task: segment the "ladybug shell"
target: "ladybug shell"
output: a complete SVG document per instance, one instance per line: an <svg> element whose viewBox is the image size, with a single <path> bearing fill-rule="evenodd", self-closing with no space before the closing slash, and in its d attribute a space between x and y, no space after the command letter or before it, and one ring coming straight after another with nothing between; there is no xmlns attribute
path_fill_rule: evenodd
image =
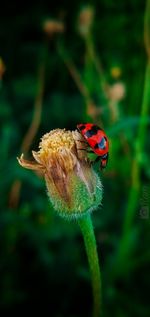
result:
<svg viewBox="0 0 150 317"><path fill-rule="evenodd" d="M109 143L107 137L105 133L101 128L94 124L90 123L85 123L87 124L78 124L77 127L82 135L86 140L87 142L94 152L96 154L101 157L102 157L102 159L101 163L102 167L105 167L107 163L107 158L109 147Z"/></svg>

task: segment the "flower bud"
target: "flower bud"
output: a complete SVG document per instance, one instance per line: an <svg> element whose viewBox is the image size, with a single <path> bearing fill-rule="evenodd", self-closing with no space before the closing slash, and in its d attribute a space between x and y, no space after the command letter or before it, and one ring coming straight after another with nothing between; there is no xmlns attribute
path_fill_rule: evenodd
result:
<svg viewBox="0 0 150 317"><path fill-rule="evenodd" d="M84 7L83 7L80 12L78 18L78 25L77 23L78 30L81 36L85 37L88 36L91 30L94 18L94 10L92 6L88 5Z"/></svg>
<svg viewBox="0 0 150 317"><path fill-rule="evenodd" d="M38 171L43 174L46 183L48 196L54 208L60 215L69 219L72 218L78 218L95 209L100 205L102 198L102 186L99 177L95 172L92 167L87 156L86 148L87 146L81 134L76 131L69 131L58 129L51 131L43 136L39 145L39 152L32 151L35 161L31 162L24 159L22 155L18 160L21 166Z"/></svg>
<svg viewBox="0 0 150 317"><path fill-rule="evenodd" d="M45 33L49 36L60 33L64 33L65 29L64 23L63 22L51 19L47 19L47 21L46 19L43 25L43 29Z"/></svg>
<svg viewBox="0 0 150 317"><path fill-rule="evenodd" d="M118 82L109 87L108 91L108 95L109 99L117 102L121 101L125 96L126 92L126 90L125 86L123 82Z"/></svg>
<svg viewBox="0 0 150 317"><path fill-rule="evenodd" d="M113 66L110 70L110 71L112 78L116 79L116 80L121 77L122 71L120 67L118 66Z"/></svg>

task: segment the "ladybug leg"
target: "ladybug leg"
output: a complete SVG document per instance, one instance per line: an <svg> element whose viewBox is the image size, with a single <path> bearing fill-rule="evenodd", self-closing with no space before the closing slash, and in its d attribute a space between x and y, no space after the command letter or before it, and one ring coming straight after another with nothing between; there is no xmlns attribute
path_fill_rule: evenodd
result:
<svg viewBox="0 0 150 317"><path fill-rule="evenodd" d="M81 140L77 140L79 142L88 144L86 143L88 142Z"/></svg>

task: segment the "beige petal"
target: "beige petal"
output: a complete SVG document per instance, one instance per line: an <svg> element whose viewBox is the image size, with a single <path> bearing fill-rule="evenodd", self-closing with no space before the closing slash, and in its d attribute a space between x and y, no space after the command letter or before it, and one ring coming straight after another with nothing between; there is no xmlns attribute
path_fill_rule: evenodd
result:
<svg viewBox="0 0 150 317"><path fill-rule="evenodd" d="M36 161L37 162L42 165L42 161L40 157L40 154L38 152L34 151L32 151L32 154L33 156Z"/></svg>
<svg viewBox="0 0 150 317"><path fill-rule="evenodd" d="M42 171L43 169L43 167L39 164L33 161L26 160L24 159L24 155L22 154L19 159L17 156L17 159L20 165L25 168L38 171Z"/></svg>

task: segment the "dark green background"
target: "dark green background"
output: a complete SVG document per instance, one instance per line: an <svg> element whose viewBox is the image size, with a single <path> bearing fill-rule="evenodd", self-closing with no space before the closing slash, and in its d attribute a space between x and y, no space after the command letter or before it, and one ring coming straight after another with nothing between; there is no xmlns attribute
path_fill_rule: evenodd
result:
<svg viewBox="0 0 150 317"><path fill-rule="evenodd" d="M78 34L76 29L76 20L80 7L85 3L73 1L52 2L40 1L30 3L13 1L1 3L0 16L0 55L4 60L6 68L0 92L0 200L1 204L0 221L0 311L1 315L30 313L32 308L35 316L38 312L45 316L64 317L91 316L92 298L88 266L81 234L76 223L66 222L55 214L47 198L44 182L30 171L22 169L16 161L16 156L20 155L20 148L22 140L28 128L32 118L34 102L37 90L37 74L39 65L43 56L43 50L45 43L42 27L43 20L48 17L59 18L63 13L66 26L66 32L61 38L56 36L48 43L48 55L41 124L31 148L36 150L41 136L52 129L60 127L75 130L76 124L85 120L85 102L58 53L57 46L58 41L66 48L78 68L82 73L85 48L84 42ZM121 81L126 85L126 97L121 103L119 122L114 125L109 123L107 119L107 111L104 119L104 125L113 147L106 173L102 173L101 177L104 188L103 206L93 214L93 219L102 273L104 316L127 317L148 317L150 312L149 307L149 294L148 289L150 280L149 269L150 254L148 250L149 244L149 215L143 219L140 213L142 194L145 187L149 198L150 194L149 186L150 172L149 158L150 144L149 126L147 130L146 145L143 155L144 164L140 174L141 190L129 240L125 242L128 246L119 263L116 262L128 200L132 167L132 161L139 120L140 110L142 99L146 58L143 39L143 23L145 4L142 0L119 1L105 0L89 2L94 5L96 11L93 29L93 36L98 55L101 59L108 81L112 84L113 80L110 75L110 69L115 65L119 66L122 71ZM12 184L18 177L22 182L22 187L19 205L17 209L8 207L9 194ZM124 135L129 145L130 151L130 157L126 157L121 145L120 132ZM92 91L94 98L98 98ZM95 168L99 171L97 164Z"/></svg>

